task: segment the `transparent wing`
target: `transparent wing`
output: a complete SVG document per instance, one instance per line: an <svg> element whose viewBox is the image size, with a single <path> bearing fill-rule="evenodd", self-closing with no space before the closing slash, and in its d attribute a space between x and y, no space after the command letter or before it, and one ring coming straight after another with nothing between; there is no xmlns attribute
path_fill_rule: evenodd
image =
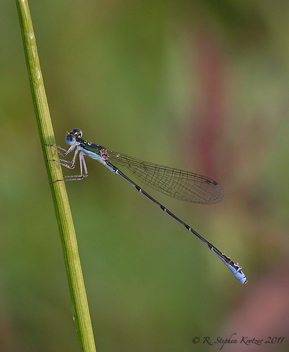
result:
<svg viewBox="0 0 289 352"><path fill-rule="evenodd" d="M114 152L108 151L108 161L116 165L127 168L136 178L140 180L145 184L156 190L174 198L195 203L206 204L215 203L223 199L224 194L220 185L215 181L209 178L193 173L152 163L142 161L127 155Z"/></svg>

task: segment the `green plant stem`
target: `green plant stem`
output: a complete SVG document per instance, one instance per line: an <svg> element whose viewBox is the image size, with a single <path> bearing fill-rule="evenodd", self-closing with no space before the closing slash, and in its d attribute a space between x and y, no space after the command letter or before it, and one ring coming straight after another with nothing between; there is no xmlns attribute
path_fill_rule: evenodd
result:
<svg viewBox="0 0 289 352"><path fill-rule="evenodd" d="M59 228L70 292L73 308L73 317L75 321L79 339L80 346L82 351L89 352L96 351L84 283L81 267L76 237L70 207L64 182L53 182L57 180L63 180L62 170L59 164L55 162L47 161L58 158L53 148L46 145L51 144L55 145L55 140L41 70L37 51L35 35L29 9L28 0L16 0L27 66L31 90L41 142L53 199L56 216Z"/></svg>

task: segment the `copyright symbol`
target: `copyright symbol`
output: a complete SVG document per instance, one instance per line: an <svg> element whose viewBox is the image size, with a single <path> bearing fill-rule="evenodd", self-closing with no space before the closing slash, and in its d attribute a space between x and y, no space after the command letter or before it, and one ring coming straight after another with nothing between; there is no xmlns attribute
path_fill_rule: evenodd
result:
<svg viewBox="0 0 289 352"><path fill-rule="evenodd" d="M199 337L194 337L192 340L193 343L199 343L200 339Z"/></svg>

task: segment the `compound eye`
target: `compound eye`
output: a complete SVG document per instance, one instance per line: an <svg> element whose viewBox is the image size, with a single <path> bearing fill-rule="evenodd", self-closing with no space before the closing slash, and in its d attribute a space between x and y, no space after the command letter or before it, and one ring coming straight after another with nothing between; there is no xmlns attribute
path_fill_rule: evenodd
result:
<svg viewBox="0 0 289 352"><path fill-rule="evenodd" d="M72 145L76 143L76 139L77 137L73 135L71 133L69 134L65 137L65 141L68 145Z"/></svg>
<svg viewBox="0 0 289 352"><path fill-rule="evenodd" d="M82 130L81 130L77 128L74 129L69 133L77 137L81 138L83 134Z"/></svg>

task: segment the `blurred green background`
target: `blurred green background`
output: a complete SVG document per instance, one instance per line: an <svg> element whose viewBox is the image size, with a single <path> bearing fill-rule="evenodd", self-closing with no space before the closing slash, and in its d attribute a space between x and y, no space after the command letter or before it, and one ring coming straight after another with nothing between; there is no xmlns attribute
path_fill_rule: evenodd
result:
<svg viewBox="0 0 289 352"><path fill-rule="evenodd" d="M75 127L83 129L84 138L107 148L146 160L203 174L217 180L225 191L223 202L209 206L182 203L151 191L153 195L220 249L242 265L249 282L243 287L219 260L198 240L123 181L92 160L88 159L89 177L83 181L67 184L76 230L97 348L101 351L218 351L222 345L203 343L205 336L213 343L218 338L235 338L239 343L224 346L222 351L288 351L289 301L288 247L289 203L288 163L289 51L289 5L287 1L163 1L29 1L53 124L58 144L65 148L65 133ZM1 1L0 41L1 45L0 114L3 142L1 150L0 215L1 230L0 271L0 351L80 351L73 319L61 246L33 108L16 8L14 1ZM243 336L263 340L262 346L241 342ZM283 343L268 338L285 337Z"/></svg>

